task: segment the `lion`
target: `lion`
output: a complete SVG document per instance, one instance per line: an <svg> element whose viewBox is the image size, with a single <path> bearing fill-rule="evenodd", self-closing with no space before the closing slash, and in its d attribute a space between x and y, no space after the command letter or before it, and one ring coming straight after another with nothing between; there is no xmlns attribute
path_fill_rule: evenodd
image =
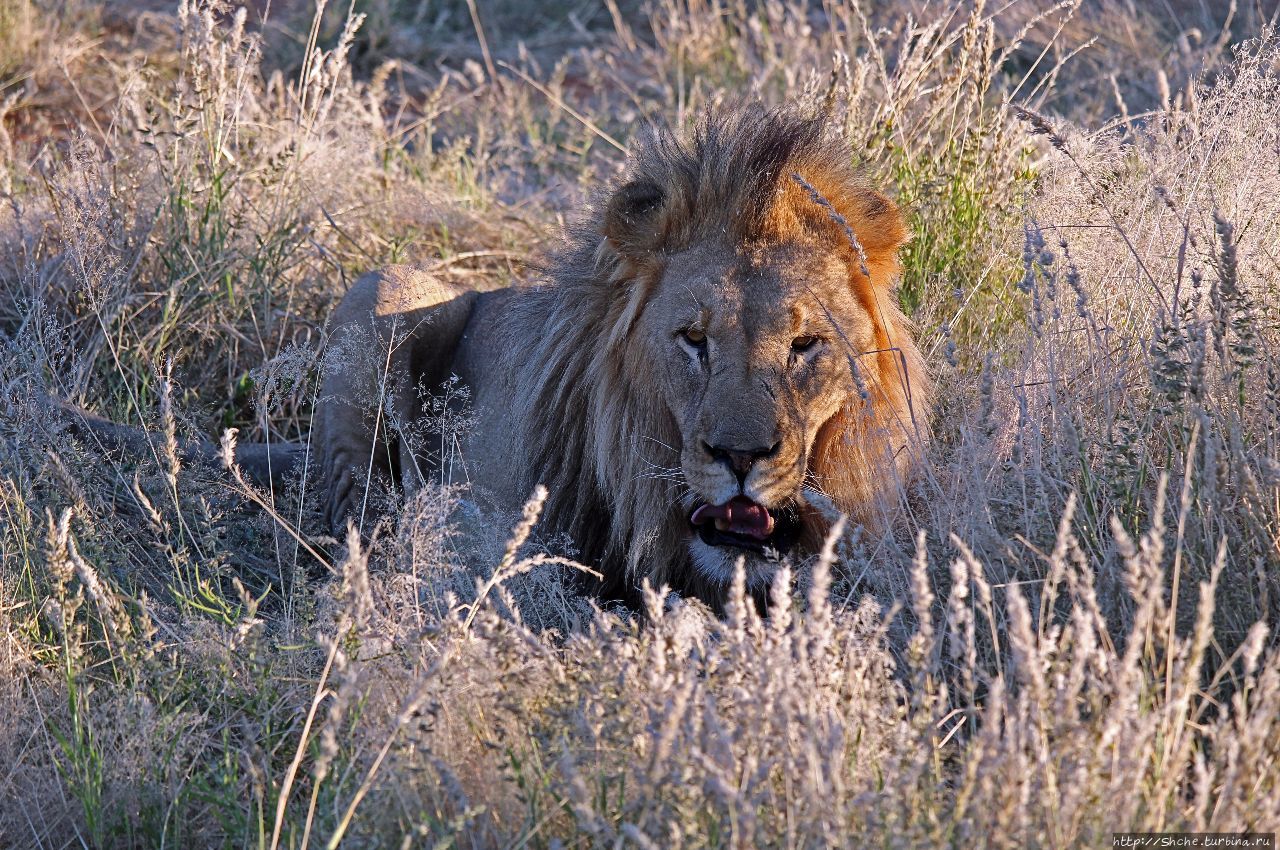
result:
<svg viewBox="0 0 1280 850"><path fill-rule="evenodd" d="M466 484L497 508L517 510L540 483L548 489L540 524L546 536L568 534L579 558L603 575L598 591L608 598L633 599L642 581L714 601L722 598L740 561L752 592L767 586L781 563L814 553L825 535L831 506L861 523L872 523L901 493L926 437L931 385L910 324L897 305L894 290L906 228L898 207L856 172L847 146L826 132L822 118L753 106L712 109L688 133L650 127L635 144L622 175L590 208L529 282L489 292L466 291L426 271L395 265L356 281L333 315L331 361L324 379L313 448L319 455L326 514L335 531L370 516L367 481L383 476L411 494L427 480ZM412 424L423 415L424 393L450 383L466 387L474 425L466 434L428 441Z"/></svg>

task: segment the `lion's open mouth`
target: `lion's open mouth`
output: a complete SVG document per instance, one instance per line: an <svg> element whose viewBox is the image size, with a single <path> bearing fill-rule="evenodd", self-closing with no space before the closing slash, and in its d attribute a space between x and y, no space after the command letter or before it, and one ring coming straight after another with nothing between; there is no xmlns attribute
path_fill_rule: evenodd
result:
<svg viewBox="0 0 1280 850"><path fill-rule="evenodd" d="M702 504L693 511L689 519L691 525L705 544L713 546L729 546L751 551L769 560L779 560L793 545L799 534L800 526L798 510L791 504L771 511L744 496L738 496L721 505Z"/></svg>

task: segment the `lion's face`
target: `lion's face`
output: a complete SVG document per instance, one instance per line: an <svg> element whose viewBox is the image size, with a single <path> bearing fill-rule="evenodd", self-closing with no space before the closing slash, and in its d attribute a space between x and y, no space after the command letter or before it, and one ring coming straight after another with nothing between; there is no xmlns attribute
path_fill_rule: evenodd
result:
<svg viewBox="0 0 1280 850"><path fill-rule="evenodd" d="M876 349L874 322L850 289L851 272L844 256L820 240L798 238L752 246L702 243L667 259L638 327L661 378L658 390L680 433L679 462L684 485L680 508L687 519L688 545L694 566L708 579L720 583L731 577L738 557L745 558L748 583L764 583L801 535L802 494L817 436L831 419L858 401L858 389L849 360Z"/></svg>
<svg viewBox="0 0 1280 850"><path fill-rule="evenodd" d="M743 557L748 581L759 589L789 552L796 561L817 552L832 508L863 524L876 521L899 495L912 462L929 396L929 377L893 293L906 226L896 205L853 172L850 152L815 119L784 110L714 109L688 135L658 128L638 140L622 180L610 189L554 263L552 285L531 291L510 356L518 375L530 375L522 414L528 451L526 485L545 481L551 492L544 517L551 526L568 531L584 555L601 563L607 587L624 594L644 581L718 600Z"/></svg>

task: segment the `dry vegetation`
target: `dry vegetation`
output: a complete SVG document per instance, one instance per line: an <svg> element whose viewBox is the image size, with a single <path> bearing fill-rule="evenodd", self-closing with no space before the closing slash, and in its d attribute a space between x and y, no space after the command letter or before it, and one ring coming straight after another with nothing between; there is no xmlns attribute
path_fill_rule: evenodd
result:
<svg viewBox="0 0 1280 850"><path fill-rule="evenodd" d="M516 0L357 3L357 15L298 4L233 7L0 0L0 752L0 846L541 847L1108 846L1112 830L1275 830L1280 818L1280 190L1280 47L1266 26L1270 5L1132 0L848 3L564 0L530 14ZM645 115L682 123L711 101L742 97L833 105L833 119L872 176L908 206L913 230L902 290L942 387L933 454L895 528L880 536L850 528L832 538L827 556L780 576L767 621L738 595L721 620L693 602L649 594L647 618L599 611L538 555L537 501L507 525L478 522L465 492L428 488L371 545L321 538L306 487L270 494L180 457L180 440L238 426L241 440L307 439L326 313L357 273L398 259L430 264L479 288L510 281L620 164L619 150ZM149 429L149 452L129 459L76 435L52 398Z"/></svg>

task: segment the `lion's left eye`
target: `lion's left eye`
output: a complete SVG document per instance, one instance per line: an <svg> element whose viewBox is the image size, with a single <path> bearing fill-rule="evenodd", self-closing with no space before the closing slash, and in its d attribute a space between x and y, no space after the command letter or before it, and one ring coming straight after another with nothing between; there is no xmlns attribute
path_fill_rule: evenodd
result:
<svg viewBox="0 0 1280 850"><path fill-rule="evenodd" d="M795 338L791 345L792 351L796 353L805 353L815 348L820 341L820 337L809 335L804 335Z"/></svg>

